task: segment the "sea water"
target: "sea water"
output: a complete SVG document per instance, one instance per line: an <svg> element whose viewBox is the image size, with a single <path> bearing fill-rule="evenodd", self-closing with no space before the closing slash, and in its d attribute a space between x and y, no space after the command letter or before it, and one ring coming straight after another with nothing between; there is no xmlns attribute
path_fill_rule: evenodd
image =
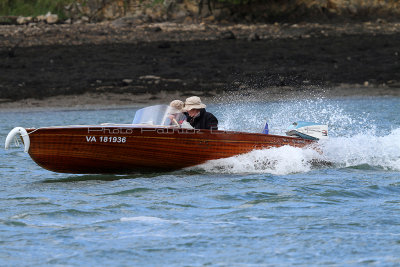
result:
<svg viewBox="0 0 400 267"><path fill-rule="evenodd" d="M280 101L257 101L233 100L207 106L218 118L222 129L261 133L267 120L272 134L284 134L285 129L296 120L311 121L329 125L329 139L321 141L318 149L285 147L255 151L230 158L211 161L198 166L174 172L121 175L81 175L54 173L43 169L34 163L21 148L1 149L0 178L0 266L294 266L332 265L337 266L400 266L400 98L379 97L328 99L320 98ZM136 108L113 110L67 110L0 112L0 140L3 145L7 134L14 126L35 127L55 125L92 124L106 122L131 123Z"/></svg>

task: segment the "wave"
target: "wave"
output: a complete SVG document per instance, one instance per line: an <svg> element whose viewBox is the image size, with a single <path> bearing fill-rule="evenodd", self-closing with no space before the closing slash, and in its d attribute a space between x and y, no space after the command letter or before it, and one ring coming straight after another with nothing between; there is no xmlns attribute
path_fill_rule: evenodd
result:
<svg viewBox="0 0 400 267"><path fill-rule="evenodd" d="M283 147L259 150L255 150L245 154L217 160L212 160L192 168L197 169L201 169L207 172L230 173L269 173L279 175L298 172L306 172L311 170L311 160L317 157L318 152L310 148L301 149L289 146L283 146Z"/></svg>
<svg viewBox="0 0 400 267"><path fill-rule="evenodd" d="M319 147L322 149L324 157L329 161L334 162L336 166L345 167L349 167L365 165L380 168L387 170L400 171L400 128L391 131L391 133L385 136L377 136L373 134L358 134L351 137L336 137L321 143Z"/></svg>
<svg viewBox="0 0 400 267"><path fill-rule="evenodd" d="M178 223L182 223L182 221L174 220L169 220L156 217L148 216L139 216L135 217L122 217L120 220L120 221L125 222L133 222L148 223L152 224L154 223L158 224L163 223L174 223L172 224Z"/></svg>
<svg viewBox="0 0 400 267"><path fill-rule="evenodd" d="M329 125L329 139L318 142L318 149L320 153L311 148L304 148L284 147L253 151L249 153L224 159L210 161L190 170L195 170L220 173L267 173L277 175L306 172L321 167L339 168L376 169L394 171L400 171L400 132L399 123L392 107L398 105L398 99L379 98L369 99L365 98L353 99L328 99L321 97L265 102L243 97L232 96L232 101L228 101L223 105L218 106L215 111L221 119L221 129L254 132L261 132L267 120L270 127L270 134L284 135L288 126L298 120L315 122ZM249 102L252 104L250 109Z"/></svg>
<svg viewBox="0 0 400 267"><path fill-rule="evenodd" d="M319 141L317 150L310 147L302 148L287 146L276 148L257 150L252 151L248 153L223 159L213 160L189 169L192 170L200 170L215 173L267 173L277 175L284 175L294 173L308 172L316 168L327 167L341 168L352 167L356 167L366 165L372 167L392 171L400 171L400 128L392 131L389 135L383 136L377 136L373 134L358 134L351 137L334 137L327 140Z"/></svg>

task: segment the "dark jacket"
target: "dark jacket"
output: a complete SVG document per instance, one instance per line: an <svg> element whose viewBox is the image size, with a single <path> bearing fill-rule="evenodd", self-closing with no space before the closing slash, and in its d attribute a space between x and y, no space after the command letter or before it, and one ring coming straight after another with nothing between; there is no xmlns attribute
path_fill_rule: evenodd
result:
<svg viewBox="0 0 400 267"><path fill-rule="evenodd" d="M207 110L203 109L200 109L200 113L199 116L193 118L189 116L188 117L188 121L191 125L193 127L196 129L207 129L218 130L218 121L216 117L211 113L205 111Z"/></svg>

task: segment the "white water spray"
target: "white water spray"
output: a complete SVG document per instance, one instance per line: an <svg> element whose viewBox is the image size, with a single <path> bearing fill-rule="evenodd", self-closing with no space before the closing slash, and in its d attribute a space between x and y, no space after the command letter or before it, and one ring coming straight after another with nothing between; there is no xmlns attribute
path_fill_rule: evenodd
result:
<svg viewBox="0 0 400 267"><path fill-rule="evenodd" d="M319 156L318 152L310 148L304 149L288 146L261 150L255 150L248 153L228 158L210 161L204 164L194 167L194 168L207 171L207 172L228 173L269 173L279 175L291 173L304 172L310 171L312 166L311 161Z"/></svg>
<svg viewBox="0 0 400 267"><path fill-rule="evenodd" d="M312 148L299 148L288 146L283 147L259 150L255 150L248 153L223 159L209 161L193 168L215 173L232 173L236 174L253 173L267 173L277 175L283 175L294 173L308 172L314 168L328 168L332 167L336 168L355 167L366 165L372 168L379 168L390 171L400 171L400 128L395 130L387 136L379 137L367 134L359 134L352 137L339 137L333 138L319 142L318 147L319 152Z"/></svg>
<svg viewBox="0 0 400 267"><path fill-rule="evenodd" d="M339 167L348 167L364 165L368 165L373 167L382 168L387 170L400 171L400 128L394 130L389 134L385 136L377 136L373 134L358 134L351 137L337 137L326 141L328 142L322 142L320 146L326 159L327 160L332 162Z"/></svg>
<svg viewBox="0 0 400 267"><path fill-rule="evenodd" d="M286 146L278 148L259 150L224 159L214 160L195 167L208 172L227 173L268 173L278 175L283 175L292 173L307 172L322 165L312 163L319 162L329 162L333 168L359 167L363 165L367 168L378 168L390 171L400 171L400 128L390 129L378 127L371 114L365 111L371 104L363 102L359 105L355 104L354 100L347 102L322 99L313 99L284 102L248 102L230 103L220 106L216 112L222 129L257 132L261 132L266 119L270 126L270 133L282 135L291 123L298 120L311 121L329 125L329 139L318 143L320 153L311 148L298 148ZM327 164L322 167L329 167Z"/></svg>

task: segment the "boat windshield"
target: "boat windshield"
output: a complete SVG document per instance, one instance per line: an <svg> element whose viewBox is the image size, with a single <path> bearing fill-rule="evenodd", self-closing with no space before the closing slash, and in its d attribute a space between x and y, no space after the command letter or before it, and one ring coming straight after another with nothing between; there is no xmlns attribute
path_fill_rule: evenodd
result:
<svg viewBox="0 0 400 267"><path fill-rule="evenodd" d="M132 124L160 125L161 126L179 126L178 124L186 118L183 113L167 105L154 105L137 110L134 118Z"/></svg>

